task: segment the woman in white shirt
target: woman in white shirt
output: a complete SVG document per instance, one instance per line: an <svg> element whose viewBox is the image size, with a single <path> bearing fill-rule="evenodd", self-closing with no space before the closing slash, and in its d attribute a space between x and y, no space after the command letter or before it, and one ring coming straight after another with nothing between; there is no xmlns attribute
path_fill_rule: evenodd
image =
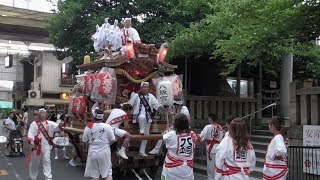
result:
<svg viewBox="0 0 320 180"><path fill-rule="evenodd" d="M264 165L263 170L263 179L266 180L275 180L273 179L281 180L285 180L287 175L288 169L286 161L287 153L287 148L285 144L285 141L281 132L282 131L281 120L279 117L274 117L270 120L269 124L269 128L270 132L274 134L274 136L270 143L269 143Z"/></svg>
<svg viewBox="0 0 320 180"><path fill-rule="evenodd" d="M4 131L4 136L8 137L7 138L7 143L5 151L5 155L8 156L10 151L9 139L9 135L11 131L16 130L16 126L15 123L12 118L14 117L14 113L12 111L9 115L9 116L5 121L4 126L5 124Z"/></svg>

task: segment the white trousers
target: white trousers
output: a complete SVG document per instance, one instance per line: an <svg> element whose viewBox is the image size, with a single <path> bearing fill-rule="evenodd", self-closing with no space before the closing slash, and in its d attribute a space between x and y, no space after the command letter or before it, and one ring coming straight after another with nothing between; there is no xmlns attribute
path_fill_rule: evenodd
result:
<svg viewBox="0 0 320 180"><path fill-rule="evenodd" d="M153 149L153 152L154 150L157 154L159 152L163 142L164 141L160 139L160 140L157 141L157 143Z"/></svg>
<svg viewBox="0 0 320 180"><path fill-rule="evenodd" d="M215 180L216 171L215 168L215 157L216 153L210 153L211 160L210 160L207 154L207 172L208 180Z"/></svg>
<svg viewBox="0 0 320 180"><path fill-rule="evenodd" d="M140 130L140 134L144 134L146 135L150 134L150 130L151 122L147 122L146 117L145 115L141 114L138 117L139 126ZM147 140L142 140L141 143L139 153L145 153L146 146L147 144Z"/></svg>
<svg viewBox="0 0 320 180"><path fill-rule="evenodd" d="M41 160L42 160L43 168L43 173L45 177L46 180L48 180L52 179L51 168L51 164L50 155L51 149L49 148L44 148L46 149L42 149L42 151L40 155L37 155L36 152L38 150L34 150L29 164L29 174L31 179L37 179L40 167L39 168L40 164Z"/></svg>

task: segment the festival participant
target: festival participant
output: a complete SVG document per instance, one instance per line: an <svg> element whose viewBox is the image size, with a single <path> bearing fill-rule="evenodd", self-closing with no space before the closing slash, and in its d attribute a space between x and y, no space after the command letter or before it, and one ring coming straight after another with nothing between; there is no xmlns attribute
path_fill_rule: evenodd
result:
<svg viewBox="0 0 320 180"><path fill-rule="evenodd" d="M6 146L5 151L5 155L8 156L9 156L10 151L9 136L11 131L16 130L16 126L14 120L13 121L14 114L15 113L11 112L8 117L4 122L4 134L7 138Z"/></svg>
<svg viewBox="0 0 320 180"><path fill-rule="evenodd" d="M281 119L278 117L273 117L269 122L269 128L270 132L274 134L274 136L268 146L267 152L263 169L263 179L266 180L285 180L288 170L286 162L287 150L283 136L281 133L282 129L281 123Z"/></svg>
<svg viewBox="0 0 320 180"><path fill-rule="evenodd" d="M128 41L139 44L141 43L141 40L138 32L135 28L131 27L132 25L131 18L125 18L124 23L123 21L124 27L122 30L124 35L125 41L126 42Z"/></svg>
<svg viewBox="0 0 320 180"><path fill-rule="evenodd" d="M214 167L215 160L216 150L218 146L224 135L224 132L222 128L219 124L216 123L217 118L215 114L209 114L208 116L208 120L210 124L205 126L200 135L201 139L201 141L205 141L206 139L207 146L206 144L207 160L207 170L208 180L214 180L215 178L216 171L215 170L215 165Z"/></svg>
<svg viewBox="0 0 320 180"><path fill-rule="evenodd" d="M22 124L23 122L23 135L26 136L27 134L28 120L29 119L27 110L25 107L23 110L24 113L23 114Z"/></svg>
<svg viewBox="0 0 320 180"><path fill-rule="evenodd" d="M158 110L162 107L161 106L156 98L150 93L149 92L149 83L147 82L142 82L141 85L141 92L132 94L130 99L127 104L131 104L133 107L134 112L133 113L133 123L137 123L138 120L140 130L140 134L144 135L148 135L149 133L150 128L152 120L152 114L154 110L154 109ZM139 154L144 157L146 157L145 151L147 143L147 140L142 140L139 151Z"/></svg>
<svg viewBox="0 0 320 180"><path fill-rule="evenodd" d="M238 179L245 180L249 180L250 176L250 172L254 170L256 162L256 158L255 153L253 147L249 141L249 137L246 125L243 119L237 118L231 121L229 131L229 135L222 139L222 140L217 148L215 163L216 173L214 178L221 180L233 180Z"/></svg>
<svg viewBox="0 0 320 180"><path fill-rule="evenodd" d="M62 129L57 123L47 120L46 119L46 110L42 108L43 109L39 109L39 113L38 120L35 121L30 124L30 127L28 133L28 142L30 143L32 156L29 165L29 174L32 180L37 179L38 174L39 170L39 166L42 159L43 168L43 172L46 180L52 180L50 154L52 147L52 139L54 132L57 132L60 128L60 132ZM27 162L29 161L28 159Z"/></svg>
<svg viewBox="0 0 320 180"><path fill-rule="evenodd" d="M63 115L58 115L57 118L58 118L56 122L58 124L63 127L66 127L68 122L68 117L66 115L62 114ZM66 137L66 134L63 132L59 131L54 133L54 137ZM61 147L55 146L55 160L59 159L58 158L58 152L60 148L61 150ZM65 159L69 159L66 154L66 147L64 146L62 147L63 153L64 160Z"/></svg>
<svg viewBox="0 0 320 180"><path fill-rule="evenodd" d="M132 115L133 108L132 105L128 104L124 104L122 107L122 109L118 109L116 108L112 110L106 122L108 124L113 128L114 135L118 137L125 138L122 145L120 150L118 151L118 155L124 159L128 159L128 157L126 155L126 149L128 146L129 142L131 138L131 134L122 129L119 128L120 125L126 121L130 119L127 117Z"/></svg>
<svg viewBox="0 0 320 180"><path fill-rule="evenodd" d="M190 130L189 121L186 115L180 113L175 116L174 125L174 130L170 131L162 136L165 143L167 150L168 150L166 155L161 177L162 180L194 180L193 167L193 159L195 143L197 140L197 135Z"/></svg>
<svg viewBox="0 0 320 180"><path fill-rule="evenodd" d="M173 106L174 104L174 110L175 114L178 113L182 113L186 115L188 118L190 122L190 115L189 111L187 107L183 105L184 103L184 101L179 99L179 100L174 101Z"/></svg>
<svg viewBox="0 0 320 180"><path fill-rule="evenodd" d="M175 114L180 113L185 114L188 118L190 124L190 114L188 108L185 106L183 106L183 100L178 100L173 102L174 106L173 110ZM155 146L149 153L151 155L155 155L159 153L163 140L161 139L159 140L158 140L156 145ZM170 131L173 130L173 122L170 122L169 129L163 132L166 133Z"/></svg>
<svg viewBox="0 0 320 180"><path fill-rule="evenodd" d="M85 172L84 177L90 177L94 180L99 179L100 175L103 179L108 180L112 180L112 170L111 157L110 144L112 144L115 139L112 128L110 125L102 122L103 116L103 111L97 108L93 112L94 121L88 124L85 129L83 135L83 142L89 143L88 153Z"/></svg>
<svg viewBox="0 0 320 180"><path fill-rule="evenodd" d="M231 116L226 118L226 122L227 130L229 130L225 133L224 137L229 136L229 131L230 125L232 121L232 120L236 118L235 116Z"/></svg>

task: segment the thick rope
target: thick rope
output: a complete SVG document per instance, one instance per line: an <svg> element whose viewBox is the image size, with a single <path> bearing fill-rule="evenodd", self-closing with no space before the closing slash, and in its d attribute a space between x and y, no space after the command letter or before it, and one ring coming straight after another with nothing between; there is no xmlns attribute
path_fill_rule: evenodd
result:
<svg viewBox="0 0 320 180"><path fill-rule="evenodd" d="M115 69L115 72L118 74L124 75L128 80L134 83L139 84L142 82L146 82L147 81L153 77L160 74L158 71L153 72L146 77L142 79L139 80L135 79L128 73L123 69L117 68L119 69Z"/></svg>

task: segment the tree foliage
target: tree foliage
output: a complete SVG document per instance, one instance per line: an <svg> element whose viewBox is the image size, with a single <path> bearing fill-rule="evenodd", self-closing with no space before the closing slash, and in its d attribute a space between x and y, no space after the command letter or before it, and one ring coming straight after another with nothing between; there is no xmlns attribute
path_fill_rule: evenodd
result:
<svg viewBox="0 0 320 180"><path fill-rule="evenodd" d="M318 49L314 44L314 40L319 34L320 21L318 16L320 7L316 0L312 1L270 0L266 1L244 0L233 1L227 0L221 0L211 4L210 7L213 12L199 22L191 25L191 26L180 31L170 44L174 52L173 56L181 55L200 56L209 54L212 58L224 61L227 67L225 74L233 72L238 64L243 63L256 66L258 62L262 61L265 71L274 72L275 67L279 67L279 60L283 54L294 53L296 56L311 59L313 63L319 64L319 53Z"/></svg>
<svg viewBox="0 0 320 180"><path fill-rule="evenodd" d="M104 18L109 17L111 22L117 18L121 23L122 18L130 17L133 18L133 25L139 32L143 42L159 45L172 38L179 31L183 28L189 26L190 22L201 21L210 10L206 0L200 0L196 2L189 0L141 0L137 1L133 0L112 0L108 1L102 0L67 0L59 2L58 6L59 12L48 19L49 39L52 44L61 49L68 49L64 52L57 52L58 58L61 59L66 56L72 56L74 65L81 64L83 56L91 53L91 57L94 58L91 36L95 31L95 25L104 23Z"/></svg>

